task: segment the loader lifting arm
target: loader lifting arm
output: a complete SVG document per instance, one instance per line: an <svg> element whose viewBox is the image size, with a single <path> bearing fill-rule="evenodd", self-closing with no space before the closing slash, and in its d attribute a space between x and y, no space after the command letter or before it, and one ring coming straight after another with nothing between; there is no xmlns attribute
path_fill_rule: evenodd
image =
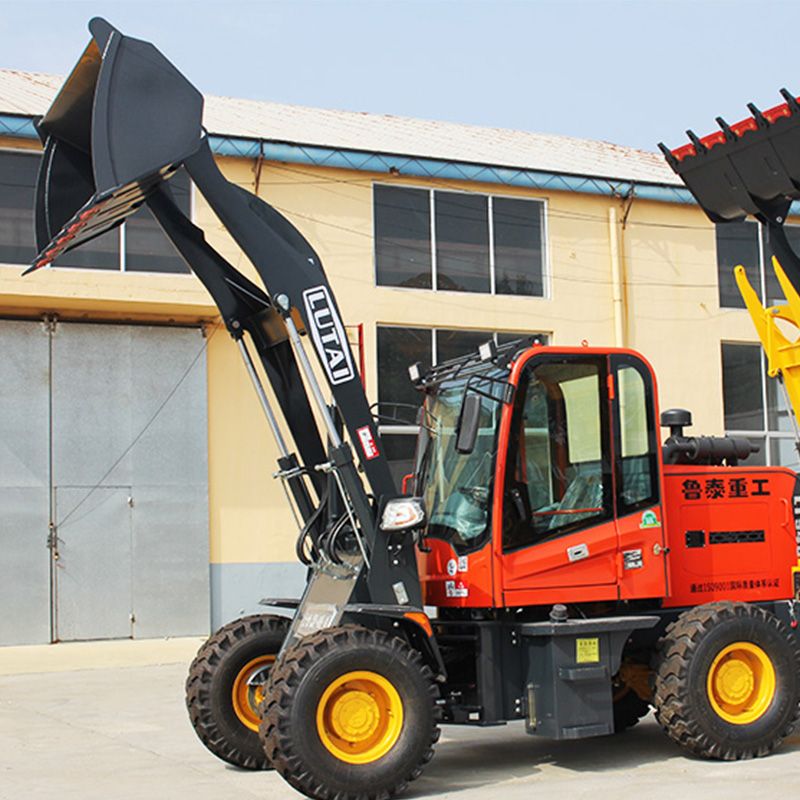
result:
<svg viewBox="0 0 800 800"><path fill-rule="evenodd" d="M339 622L347 604L356 601L421 609L421 591L409 533L383 531L378 524L379 512L398 495L358 373L336 302L317 254L296 228L264 201L226 180L216 165L202 123L203 97L153 45L125 36L99 17L89 24L93 39L47 112L36 124L45 149L38 181L35 216L38 255L27 273L47 265L60 255L113 228L146 203L173 245L210 293L241 352L281 452L279 475L286 479L305 526L299 548L313 569L287 641ZM248 280L207 243L202 232L181 212L171 198L168 181L182 167L256 269L265 289ZM291 453L258 378L248 345L255 348L298 452ZM337 411L329 409L300 338L304 332L310 337ZM360 471L339 425L340 418L358 454ZM391 560L388 553L389 537L394 542Z"/></svg>
<svg viewBox="0 0 800 800"><path fill-rule="evenodd" d="M780 90L784 103L762 112L751 103L747 105L752 116L732 125L717 117L720 131L701 138L691 131L686 131L691 143L671 151L663 144L658 144L668 163L684 182L710 220L715 223L737 222L751 215L764 225L768 243L773 253L772 264L788 304L765 309L757 293L750 285L741 264L735 271L736 281L768 359L769 375L779 379L788 396L787 406L791 409L797 435L797 421L800 408L800 259L789 243L784 228L793 201L800 200L800 102L784 88ZM798 329L793 341L777 325L779 319ZM800 452L800 435L796 446Z"/></svg>

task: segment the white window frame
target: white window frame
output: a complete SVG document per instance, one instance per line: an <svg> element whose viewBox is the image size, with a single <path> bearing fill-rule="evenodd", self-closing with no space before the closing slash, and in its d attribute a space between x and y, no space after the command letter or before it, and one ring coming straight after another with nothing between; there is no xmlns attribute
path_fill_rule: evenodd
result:
<svg viewBox="0 0 800 800"><path fill-rule="evenodd" d="M192 277L192 273L190 269L185 272L175 272L136 270L129 272L126 268L126 221L118 227L118 261L116 269L104 269L92 267L62 266L49 264L44 268L58 271L84 273L88 272L97 273L124 273L141 275L176 276ZM41 158L41 151L24 148L0 147L0 157L5 153ZM194 184L190 179L189 188L189 219L194 222L196 210L196 198ZM0 261L0 266L18 268L26 265L14 262ZM31 208L31 221L33 225L34 208ZM175 256L179 257L176 250Z"/></svg>
<svg viewBox="0 0 800 800"><path fill-rule="evenodd" d="M759 262L757 266L759 274L758 286L754 287L762 304L767 304L767 269L772 269L771 260L767 254L764 225L760 222L752 220L744 220L745 224L757 226L758 236L758 254ZM747 307L729 306L720 304L720 308L727 311L747 311ZM800 229L800 223L786 223L785 228ZM719 260L715 244L715 256L717 264L717 280L719 283ZM785 305L785 300L779 297L777 305ZM717 223L721 226L726 223Z"/></svg>
<svg viewBox="0 0 800 800"><path fill-rule="evenodd" d="M380 364L378 359L377 346L378 339L377 328L402 329L406 330L427 331L431 333L431 350L432 366L439 364L437 349L439 331L462 331L466 333L481 333L484 329L435 327L415 326L407 326L386 323L377 325L375 338L378 393L380 397ZM381 435L387 434L418 435L420 428L414 425L385 425L381 424L378 429ZM497 345L499 333L513 334L513 331L496 331L486 330L487 342L490 336ZM539 332L536 334L546 339L541 344L546 345L551 341L552 333ZM519 332L520 340L531 334Z"/></svg>
<svg viewBox="0 0 800 800"><path fill-rule="evenodd" d="M792 431L777 431L769 428L769 399L767 387L767 381L773 380L777 382L777 378L771 378L767 373L766 358L759 343L723 340L720 345L724 345L757 348L759 352L760 385L762 408L762 429L725 429L725 435L764 440L764 461L767 466L793 466L791 465L773 463L771 442L779 440L788 441L794 444L795 436ZM777 391L785 406L786 398L782 388L778 387ZM794 463L793 468L798 469L798 464ZM786 413L791 415L791 410L787 409Z"/></svg>
<svg viewBox="0 0 800 800"><path fill-rule="evenodd" d="M535 198L509 194L493 194L456 189L405 184L389 183L374 181L372 187L413 189L428 192L429 198L431 260L431 289L383 284L378 283L375 226L375 213L374 190L372 194L373 267L373 281L376 288L410 291L432 291L460 296L466 295L491 296L506 298L523 298L531 300L551 300L551 282L549 236L549 207L547 198ZM490 292L472 292L438 288L436 221L435 214L436 207L435 192L487 197L487 212ZM508 199L540 204L542 215L541 234L542 276L542 295L513 294L497 293L496 288L496 276L494 243L493 202L494 198Z"/></svg>

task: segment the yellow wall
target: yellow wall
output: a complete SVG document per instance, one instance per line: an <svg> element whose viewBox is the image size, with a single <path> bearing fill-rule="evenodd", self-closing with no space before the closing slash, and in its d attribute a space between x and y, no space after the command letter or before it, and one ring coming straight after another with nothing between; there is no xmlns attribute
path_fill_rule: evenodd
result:
<svg viewBox="0 0 800 800"><path fill-rule="evenodd" d="M623 345L642 351L658 372L662 408L681 406L693 411L695 434L723 433L720 340L755 341L746 312L718 308L714 228L696 207L565 193L544 194L506 187L394 177L390 175L266 163L260 170L258 193L291 220L317 249L336 293L346 324L364 324L367 387L371 402L376 399L376 328L377 324L551 333L554 344L612 346L615 342L610 239L616 230L622 281ZM550 285L547 299L423 291L375 286L372 229L372 181L546 199ZM239 366L226 368L223 384L213 382L225 359L234 356L231 346L221 343L210 348L212 480L212 558L227 561L292 559L291 542L295 532L279 489L265 477L261 448L275 451L263 434L255 442L249 428L266 431ZM255 163L225 158L222 163L230 179L255 191ZM213 242L240 266L243 258L228 244L218 223L211 223ZM252 535L254 526L292 532L266 542ZM239 445L245 446L242 470L227 474L225 465L239 460ZM209 212L198 204L198 218L206 224ZM225 407L243 412L222 420ZM609 208L616 208L616 223L609 223ZM234 399L232 394L241 392L249 399Z"/></svg>
<svg viewBox="0 0 800 800"><path fill-rule="evenodd" d="M0 314L7 316L38 316L44 313L56 313L65 320L86 320L193 323L214 320L219 315L211 298L193 275L157 275L63 268L40 270L21 278L22 267L0 266Z"/></svg>
<svg viewBox="0 0 800 800"><path fill-rule="evenodd" d="M623 345L639 350L652 362L659 378L661 407L689 407L695 419L694 434L722 434L720 340L756 341L747 313L718 307L714 229L697 207L566 193L545 194L508 187L400 178L391 175L265 163L258 174L259 194L295 223L321 256L347 325L364 324L367 387L371 402L376 399L376 327L380 324L550 333L554 344L607 346L615 344L611 246L616 235L619 256ZM540 198L546 201L549 284L548 298L507 297L375 287L372 228L372 181ZM278 454L234 343L218 323L208 329L210 535L212 564L294 561L295 526L279 483L272 478ZM0 267L0 314L33 317L53 310L66 318L191 322L218 320L218 315L205 290L193 276L125 274L64 269L44 270L21 280L19 268ZM200 197L196 198L196 218L213 246L252 279L254 271ZM221 158L220 165L231 180L252 191L256 186L255 162Z"/></svg>

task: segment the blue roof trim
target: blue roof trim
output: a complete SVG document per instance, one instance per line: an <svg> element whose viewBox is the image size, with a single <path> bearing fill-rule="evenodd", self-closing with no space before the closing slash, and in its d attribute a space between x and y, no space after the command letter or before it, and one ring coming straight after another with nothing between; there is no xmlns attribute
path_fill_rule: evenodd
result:
<svg viewBox="0 0 800 800"><path fill-rule="evenodd" d="M33 124L33 119L29 117L16 116L4 114L0 114L0 134L5 135L22 138L40 139Z"/></svg>
<svg viewBox="0 0 800 800"><path fill-rule="evenodd" d="M511 185L546 191L562 191L615 196L626 196L633 188L636 198L668 202L690 204L696 203L686 188L562 174L523 169L519 169L369 152L226 137L211 135L209 141L213 152L220 156L255 159L260 155L266 160L375 172L383 172L395 175Z"/></svg>
<svg viewBox="0 0 800 800"><path fill-rule="evenodd" d="M447 180L456 180L515 186L545 191L560 191L613 196L626 196L632 189L637 198L665 202L691 204L696 203L688 190L682 187L639 183L601 178L551 173L533 170L511 168L353 150L330 148L213 135L208 138L213 152L219 156L254 159L261 155L266 160L398 175ZM31 117L0 114L0 135L39 140Z"/></svg>

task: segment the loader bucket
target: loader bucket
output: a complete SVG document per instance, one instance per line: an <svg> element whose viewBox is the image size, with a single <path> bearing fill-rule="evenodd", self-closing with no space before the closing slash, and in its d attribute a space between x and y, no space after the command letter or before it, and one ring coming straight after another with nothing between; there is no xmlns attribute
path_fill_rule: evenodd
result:
<svg viewBox="0 0 800 800"><path fill-rule="evenodd" d="M710 219L715 223L740 220L749 214L765 222L782 225L792 200L800 199L800 103L786 90L782 88L783 104L762 112L752 104L747 105L753 116L731 126L718 116L720 131L699 139L691 130L686 132L692 142L670 152L664 144L658 144L671 167L682 179Z"/></svg>
<svg viewBox="0 0 800 800"><path fill-rule="evenodd" d="M196 152L202 139L202 96L153 45L123 35L102 18L94 18L89 24L92 40L44 117L36 125L46 146L38 179L35 219L38 255L28 272L50 263L55 257L116 226L140 206L155 186L176 171L184 159Z"/></svg>

